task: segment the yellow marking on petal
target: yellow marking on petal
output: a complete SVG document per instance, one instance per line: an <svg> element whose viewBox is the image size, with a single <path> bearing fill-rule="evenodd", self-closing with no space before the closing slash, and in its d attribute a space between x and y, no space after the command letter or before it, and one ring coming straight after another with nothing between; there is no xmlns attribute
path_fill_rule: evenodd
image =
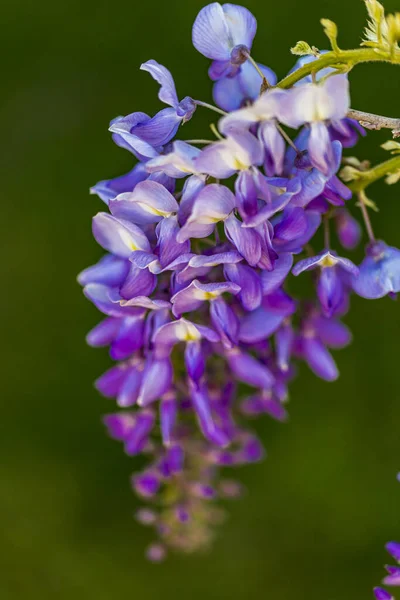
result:
<svg viewBox="0 0 400 600"><path fill-rule="evenodd" d="M322 267L331 267L336 265L338 261L335 257L330 254L329 254L326 256L320 261L319 266Z"/></svg>
<svg viewBox="0 0 400 600"><path fill-rule="evenodd" d="M141 202L137 202L137 205L144 210L144 211L157 216L163 216L161 217L167 216L171 216L173 213L160 210L155 208L148 204Z"/></svg>
<svg viewBox="0 0 400 600"><path fill-rule="evenodd" d="M235 157L233 160L233 166L235 169L236 170L246 170L248 169L248 165L246 165L241 161L237 158Z"/></svg>
<svg viewBox="0 0 400 600"><path fill-rule="evenodd" d="M215 298L219 296L219 293L215 292L203 292L205 301L206 300L210 300Z"/></svg>
<svg viewBox="0 0 400 600"><path fill-rule="evenodd" d="M133 251L139 250L140 249L135 242L129 232L122 228L118 232L120 237L124 244Z"/></svg>
<svg viewBox="0 0 400 600"><path fill-rule="evenodd" d="M183 164L178 163L178 166L179 170L185 173L192 174L194 173L193 167L190 167L186 166L182 163Z"/></svg>
<svg viewBox="0 0 400 600"><path fill-rule="evenodd" d="M177 325L176 334L178 338L182 341L197 341L202 338L200 333L193 323L189 322L184 319L181 319L180 323Z"/></svg>

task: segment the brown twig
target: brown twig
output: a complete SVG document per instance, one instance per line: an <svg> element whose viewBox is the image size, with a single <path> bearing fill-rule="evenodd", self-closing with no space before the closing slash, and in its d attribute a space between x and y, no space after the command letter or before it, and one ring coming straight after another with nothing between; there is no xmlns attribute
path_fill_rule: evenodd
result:
<svg viewBox="0 0 400 600"><path fill-rule="evenodd" d="M400 137L400 118L392 118L361 111L350 109L347 115L350 118L357 120L361 125L367 129L374 130L379 130L385 128L393 130L392 131L393 138Z"/></svg>

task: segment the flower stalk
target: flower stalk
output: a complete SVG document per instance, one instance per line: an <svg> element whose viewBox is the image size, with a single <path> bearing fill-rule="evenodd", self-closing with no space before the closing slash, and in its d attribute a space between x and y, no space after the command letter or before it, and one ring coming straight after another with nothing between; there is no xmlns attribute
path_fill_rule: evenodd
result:
<svg viewBox="0 0 400 600"><path fill-rule="evenodd" d="M328 67L336 68L339 72L349 72L355 65L367 62L387 62L396 65L400 64L400 51L393 52L385 51L375 48L359 48L350 50L341 50L338 52L331 51L322 55L314 61L306 64L288 75L277 84L277 88L286 89L291 87L302 79L320 71Z"/></svg>
<svg viewBox="0 0 400 600"><path fill-rule="evenodd" d="M396 156L364 171L358 171L356 177L348 186L352 191L357 193L365 189L372 184L393 172L397 171L400 167L400 156Z"/></svg>

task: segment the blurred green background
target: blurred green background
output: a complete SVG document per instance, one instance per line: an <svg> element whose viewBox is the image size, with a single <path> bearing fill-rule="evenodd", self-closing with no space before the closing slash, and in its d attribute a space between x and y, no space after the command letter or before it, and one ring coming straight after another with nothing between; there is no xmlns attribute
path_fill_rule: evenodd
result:
<svg viewBox="0 0 400 600"><path fill-rule="evenodd" d="M83 297L74 277L81 269L97 260L101 253L91 237L90 217L104 206L96 197L87 195L90 184L126 172L132 164L130 154L114 146L107 131L109 119L139 109L153 114L159 107L156 82L138 69L141 62L154 57L173 71L179 94L211 101L211 87L207 78L208 61L191 47L191 25L203 2L135 2L124 0L2 1L1 15L2 92L0 102L3 149L0 164L2 192L1 249L3 278L2 309L2 405L0 445L0 593L3 600L109 599L127 595L151 600L161 598L259 599L358 600L371 597L371 587L379 581L386 558L383 544L400 533L399 512L400 487L394 478L399 466L399 373L400 325L398 304L387 299L375 302L354 300L348 322L356 339L351 347L336 354L342 377L334 384L323 383L304 369L292 388L289 423L284 425L265 420L258 424L270 455L266 461L238 473L249 490L247 496L229 506L230 516L210 554L190 557L174 556L158 567L145 562L142 552L152 535L131 518L137 502L130 492L128 477L135 465L103 431L100 416L114 407L92 388L92 381L110 364L106 351L88 349L83 338L100 316ZM295 62L288 50L300 38L322 48L327 45L318 19L325 16L338 22L342 47L355 47L359 42L366 15L361 0L288 0L281 2L249 0L246 4L258 17L259 27L253 55L283 76ZM353 107L399 117L399 69L389 66L363 65L351 74ZM400 187L377 184L369 192L382 209L373 219L377 233L393 245L400 245ZM377 162L387 156L379 147L390 135L372 132L357 148L357 156ZM199 110L182 137L204 136L210 121L210 112ZM400 9L400 3L387 0L386 10Z"/></svg>

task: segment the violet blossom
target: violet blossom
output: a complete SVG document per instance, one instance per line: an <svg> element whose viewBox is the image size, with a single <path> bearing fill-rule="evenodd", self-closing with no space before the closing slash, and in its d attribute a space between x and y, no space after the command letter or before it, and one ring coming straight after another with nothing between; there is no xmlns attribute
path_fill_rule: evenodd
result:
<svg viewBox="0 0 400 600"><path fill-rule="evenodd" d="M149 506L138 511L137 520L155 529L158 540L147 549L147 557L156 563L164 559L169 549L189 552L210 546L219 516L218 499L240 495L240 485L221 474L221 469L260 461L266 453L246 418L267 414L280 421L287 419L288 390L299 360L305 361L317 377L333 382L340 374L332 352L351 342L351 332L340 320L347 314L351 293L372 299L400 292L400 251L381 242L372 242L359 268L327 248L319 254L314 250L320 225L334 223L343 249L353 249L360 240L360 226L344 205L353 194L338 177L343 148L355 144L357 127L346 118L349 105L348 76L321 72L329 77L315 81L302 80L290 90L270 89L260 94L262 79L250 55L257 24L250 11L237 5L212 3L201 10L193 25L193 44L200 53L213 61L209 74L214 82L214 101L230 113L220 119L214 141L174 139L181 125L193 117L197 102L188 96L179 101L171 72L152 59L141 65L160 84L159 99L169 106L152 117L139 111L112 121L110 128L115 143L133 154L137 164L125 175L98 183L91 189L107 206L109 212L100 212L93 218L93 237L106 254L78 276L85 295L105 317L86 337L90 346L107 347L114 365L96 380L96 388L122 410L103 417L109 435L122 443L126 455L145 455L143 470L130 478L133 490ZM288 282L305 271L316 286L307 299L292 296ZM391 567L385 583L399 583L399 569ZM271 85L277 81L271 69L258 66ZM376 600L389 600L387 593L381 588L375 590ZM292 141L281 125L300 130ZM396 559L400 558L399 545L388 548Z"/></svg>

